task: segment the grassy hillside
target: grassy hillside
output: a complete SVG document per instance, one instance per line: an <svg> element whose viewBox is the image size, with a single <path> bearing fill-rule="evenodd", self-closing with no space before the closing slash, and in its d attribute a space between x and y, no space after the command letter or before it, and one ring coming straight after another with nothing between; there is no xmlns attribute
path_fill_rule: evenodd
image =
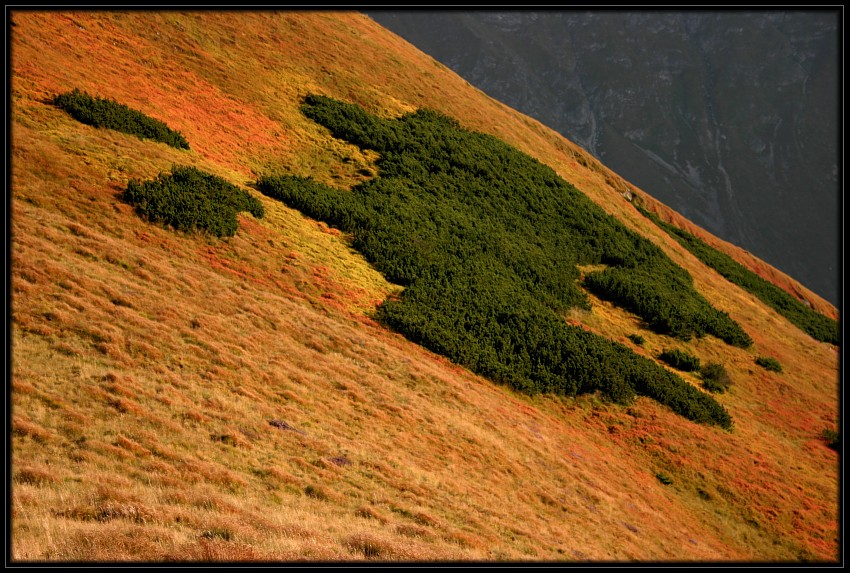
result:
<svg viewBox="0 0 850 573"><path fill-rule="evenodd" d="M839 350L815 340L752 295L727 281L636 210L629 198L640 194L644 208L698 237L824 314L837 319L837 309L752 256L703 232L636 189L551 130L497 103L361 14L332 12L60 12L12 10L10 14L10 221L11 257L10 558L13 562L124 561L812 561L836 563L839 557L839 457L821 435L838 429ZM691 275L695 291L742 327L754 344L736 348L712 336L681 340L653 332L635 315L587 292L588 307L564 311L566 323L612 341L665 368L658 353L675 349L725 368L733 384L715 398L735 420L733 431L692 422L647 397L623 407L599 395L518 394L411 342L375 321L381 301L404 294L353 248L350 236L258 192L253 183L269 173L306 177L337 189L352 189L378 175L379 153L340 140L301 112L307 94L327 95L389 120L425 106L453 118L464 128L494 136L537 159ZM254 196L263 210L238 212L236 234L223 238L149 222L123 199L131 181L152 181L176 165L192 166ZM188 150L82 123L53 104L55 96L76 89L121 103L185 136ZM756 365L761 356L779 361L781 373ZM702 386L695 372L674 372L696 388Z"/></svg>

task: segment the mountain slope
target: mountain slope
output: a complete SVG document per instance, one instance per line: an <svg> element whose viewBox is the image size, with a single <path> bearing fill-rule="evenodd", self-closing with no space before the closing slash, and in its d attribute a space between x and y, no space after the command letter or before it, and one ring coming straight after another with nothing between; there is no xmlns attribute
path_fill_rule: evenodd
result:
<svg viewBox="0 0 850 573"><path fill-rule="evenodd" d="M20 12L10 15L11 181L11 548L12 561L345 561L376 560L577 561L830 561L839 559L838 457L820 436L824 429L838 429L838 348L814 340L748 293L724 280L636 210L628 195L834 318L838 310L774 268L701 230L644 194L561 136L482 94L453 73L360 14L327 12ZM373 321L376 305L399 291L353 250L345 235L253 190L257 178L270 173L298 175L346 189L376 174L376 154L337 139L302 113L301 102L308 93L324 94L389 119L425 106L455 118L465 127L495 136L538 159L690 273L697 291L740 324L755 341L751 349L733 348L710 335L686 343L647 331L637 317L589 294L592 309L571 311L567 320L651 359L664 348L677 348L726 366L734 385L717 398L736 421L732 432L693 423L645 397L624 408L595 395L559 397L515 393L410 342ZM262 219L243 213L232 239L177 232L144 221L120 197L131 179L151 180L174 165L196 166L254 194L265 207ZM187 137L189 151L83 124L50 103L57 94L76 88L115 100L164 122ZM762 369L753 361L762 354L780 360L781 374ZM637 332L646 339L640 347L627 338Z"/></svg>
<svg viewBox="0 0 850 573"><path fill-rule="evenodd" d="M715 234L745 248L793 276L835 304L839 299L840 246L839 117L839 11L832 9L764 11L718 10L707 11L573 10L546 11L368 11L374 19L446 65L495 98L545 123L584 147L625 178Z"/></svg>

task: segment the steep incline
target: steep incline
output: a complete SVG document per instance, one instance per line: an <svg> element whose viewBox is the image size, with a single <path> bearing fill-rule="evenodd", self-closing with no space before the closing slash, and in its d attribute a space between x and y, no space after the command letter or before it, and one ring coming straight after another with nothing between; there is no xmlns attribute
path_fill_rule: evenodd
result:
<svg viewBox="0 0 850 573"><path fill-rule="evenodd" d="M63 12L12 10L10 14L11 350L11 560L16 561L338 561L385 560L570 561L831 561L839 559L838 457L820 434L838 428L838 348L815 340L705 265L639 212L628 197L692 232L834 318L837 309L753 256L712 237L624 181L572 143L487 96L363 15L331 12ZM736 423L731 431L691 422L646 397L625 408L591 394L573 398L515 393L410 342L373 321L378 303L401 292L353 250L348 236L259 193L253 186L261 175L290 173L345 190L376 175L376 154L341 141L302 114L300 105L308 93L327 95L388 119L426 106L456 119L463 127L495 136L538 159L690 273L695 290L738 323L754 339L752 348L735 348L711 336L683 342L648 331L637 317L588 294L591 310L572 310L565 319L654 361L661 350L673 347L724 365L734 383L717 397ZM131 179L151 180L176 165L194 166L252 194L265 208L262 218L242 212L231 238L179 232L145 221L121 198ZM187 137L188 150L81 123L51 103L56 95L76 88L115 100L167 124ZM784 368L780 374L755 365L757 356L775 357ZM682 372L683 379L701 388L698 377Z"/></svg>

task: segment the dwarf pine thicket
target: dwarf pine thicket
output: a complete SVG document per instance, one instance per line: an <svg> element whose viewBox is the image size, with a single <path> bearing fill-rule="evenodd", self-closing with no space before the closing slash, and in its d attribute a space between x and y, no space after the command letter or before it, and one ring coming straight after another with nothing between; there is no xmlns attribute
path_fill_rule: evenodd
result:
<svg viewBox="0 0 850 573"><path fill-rule="evenodd" d="M691 420L732 429L729 413L714 399L650 359L639 356L625 346L566 323L561 315L568 309L591 307L580 286L641 316L653 331L683 339L711 334L734 346L749 347L752 339L725 313L715 310L693 287L690 275L672 262L656 245L629 230L543 164L491 136L462 129L456 121L426 108L394 120L383 120L354 105L319 96L308 96L302 108L306 116L330 129L334 136L379 153L379 176L346 192L297 176L263 176L257 182L261 192L352 234L354 246L390 280L407 287L400 296L380 304L378 318L410 339L493 380L529 393L546 392L567 395L599 391L617 403L627 404L637 395L649 396ZM257 199L227 181L193 167L177 166L149 181L130 180L122 196L143 218L184 231L201 230L223 238L237 232L237 212L246 211L261 219L264 207ZM119 104L74 91L54 101L81 121L147 137L173 133L155 121ZM576 265L602 265L582 279Z"/></svg>
<svg viewBox="0 0 850 573"><path fill-rule="evenodd" d="M161 173L157 178L147 181L131 179L121 197L126 202L134 206L137 214L151 222L164 224L184 232L203 231L219 237L233 236L238 228L237 212L247 211L257 218L264 217L264 207L256 197L221 178L189 166L173 166L170 173Z"/></svg>
<svg viewBox="0 0 850 573"><path fill-rule="evenodd" d="M654 331L687 340L694 336L714 335L735 346L749 347L752 339L727 315L716 310L694 289L690 275L672 262L656 245L626 228L549 168L494 137L462 129L455 120L426 108L388 121L369 114L360 107L321 96L307 96L302 109L306 116L329 129L334 136L379 153L378 176L349 190L336 189L301 176L266 175L257 180L260 192L351 234L353 245L390 280L406 287L399 297L388 299L378 308L378 319L412 340L493 380L526 392L548 392L566 395L599 391L617 403L628 403L636 394L651 397L691 420L731 428L731 417L719 403L665 368L622 345L566 323L562 314L572 307L590 308L576 265L603 265L583 278L583 285L601 297L637 313Z"/></svg>
<svg viewBox="0 0 850 573"><path fill-rule="evenodd" d="M708 391L715 393L722 393L728 390L732 384L732 380L725 368L721 363L714 362L710 362L700 368L699 373L702 379L703 385Z"/></svg>
<svg viewBox="0 0 850 573"><path fill-rule="evenodd" d="M103 127L136 136L140 138L158 141L179 149L189 149L189 143L182 134L168 127L165 123L150 117L139 111L130 108L111 99L92 96L76 88L70 92L57 95L53 100L53 104L64 110L77 120L83 123L96 127Z"/></svg>
<svg viewBox="0 0 850 573"><path fill-rule="evenodd" d="M771 357L766 357L760 356L756 358L755 363L760 366L770 371L778 372L782 372L783 369L779 361Z"/></svg>
<svg viewBox="0 0 850 573"><path fill-rule="evenodd" d="M778 312L796 326L817 340L837 345L841 342L838 322L817 312L806 306L787 292L747 269L727 255L711 247L695 236L673 225L660 220L656 215L638 206L639 211L675 239L701 261L715 270L728 280L744 289Z"/></svg>
<svg viewBox="0 0 850 573"><path fill-rule="evenodd" d="M696 371L700 369L700 359L697 357L682 351L675 349L661 351L658 358L676 369L687 372Z"/></svg>

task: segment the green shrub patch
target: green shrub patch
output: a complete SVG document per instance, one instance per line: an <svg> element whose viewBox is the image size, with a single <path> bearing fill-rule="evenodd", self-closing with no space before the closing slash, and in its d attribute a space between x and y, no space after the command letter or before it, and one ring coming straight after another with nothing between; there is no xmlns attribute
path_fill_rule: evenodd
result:
<svg viewBox="0 0 850 573"><path fill-rule="evenodd" d="M817 340L838 345L840 340L838 322L815 311L804 304L784 290L754 273L725 254L711 247L695 236L673 225L660 220L655 214L638 207L639 211L675 239L701 261L715 270L728 280L755 296L787 319L793 324Z"/></svg>
<svg viewBox="0 0 850 573"><path fill-rule="evenodd" d="M718 393L722 393L727 391L731 385L732 381L725 368L721 363L711 362L700 368L700 374L702 378L704 387L711 392Z"/></svg>
<svg viewBox="0 0 850 573"><path fill-rule="evenodd" d="M173 166L170 173L161 173L156 179L147 181L131 179L122 195L124 201L134 206L137 214L151 222L165 224L183 232L203 231L219 237L233 236L238 228L237 212L247 211L259 219L264 216L263 206L256 197L221 178L189 166Z"/></svg>
<svg viewBox="0 0 850 573"><path fill-rule="evenodd" d="M840 433L834 430L830 429L826 429L821 432L821 437L824 441L828 447L838 452L840 449L841 440L840 439Z"/></svg>
<svg viewBox="0 0 850 573"><path fill-rule="evenodd" d="M644 337L638 334L630 334L626 337L637 345L641 346L642 345L643 345L645 341Z"/></svg>
<svg viewBox="0 0 850 573"><path fill-rule="evenodd" d="M67 112L78 121L96 127L103 127L136 136L140 138L158 141L179 149L189 149L189 143L182 134L168 127L165 123L150 117L139 111L130 108L111 99L92 96L75 88L70 92L57 95L53 100L53 104Z"/></svg>
<svg viewBox="0 0 850 573"><path fill-rule="evenodd" d="M776 372L782 372L783 369L780 363L775 358L769 357L758 357L755 361L756 364L768 370Z"/></svg>
<svg viewBox="0 0 850 573"><path fill-rule="evenodd" d="M699 358L682 351L674 349L670 350L663 350L658 356L658 358L676 369L687 372L699 370L700 366L700 362Z"/></svg>

